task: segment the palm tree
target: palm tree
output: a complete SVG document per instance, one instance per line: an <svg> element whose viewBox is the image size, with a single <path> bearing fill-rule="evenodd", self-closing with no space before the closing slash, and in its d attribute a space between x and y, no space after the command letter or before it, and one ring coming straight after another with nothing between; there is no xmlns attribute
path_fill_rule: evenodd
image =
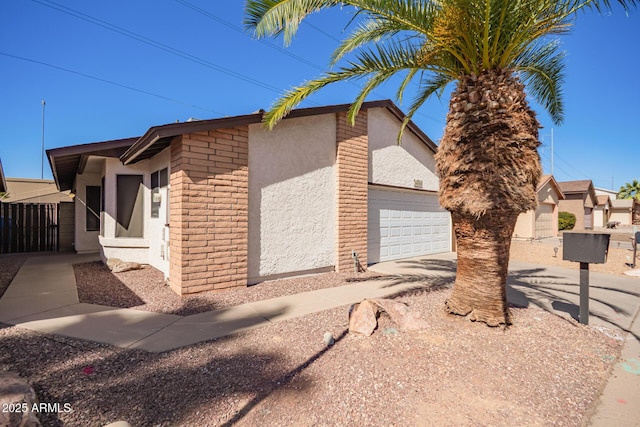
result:
<svg viewBox="0 0 640 427"><path fill-rule="evenodd" d="M624 186L620 187L617 197L620 199L629 199L633 198L640 201L640 183L638 180L634 180L630 183L626 183Z"/></svg>
<svg viewBox="0 0 640 427"><path fill-rule="evenodd" d="M339 5L354 6L357 11L357 28L341 42L331 58L333 66L345 59L347 64L285 92L264 116L265 126L271 128L305 98L331 83L366 78L365 83L349 109L349 119L353 123L365 98L382 83L399 74L403 76L396 96L400 102L409 82L417 81L419 88L409 107L401 132L421 105L434 94L441 95L448 84L457 84L450 101L446 127L436 157L440 186L440 204L451 212L457 241L458 263L455 285L446 305L448 312L469 317L493 326L510 323L506 299L506 282L511 238L518 214L537 207L536 188L542 172L537 150L539 121L528 104L524 89L546 109L555 123L563 121L562 85L564 62L556 37L569 31L578 12L586 7L609 8L609 1L583 0L246 0L245 24L258 38L283 34L285 43L290 43L302 20L311 13ZM618 0L625 8L636 0Z"/></svg>

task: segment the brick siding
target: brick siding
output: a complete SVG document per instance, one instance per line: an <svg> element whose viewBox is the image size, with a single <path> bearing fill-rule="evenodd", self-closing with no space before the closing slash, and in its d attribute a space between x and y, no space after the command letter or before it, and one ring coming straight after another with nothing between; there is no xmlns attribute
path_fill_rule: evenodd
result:
<svg viewBox="0 0 640 427"><path fill-rule="evenodd" d="M352 256L352 249L357 252L361 268L365 269L367 265L367 230L368 208L368 160L367 111L361 111L356 120L355 127L347 123L347 113L337 113L336 143L337 147L336 161L337 171L337 198L336 263L335 269L339 272L345 272L354 271L354 262Z"/></svg>
<svg viewBox="0 0 640 427"><path fill-rule="evenodd" d="M194 133L177 137L171 143L170 210L170 287L180 295L247 285L248 221L248 126L236 128Z"/></svg>

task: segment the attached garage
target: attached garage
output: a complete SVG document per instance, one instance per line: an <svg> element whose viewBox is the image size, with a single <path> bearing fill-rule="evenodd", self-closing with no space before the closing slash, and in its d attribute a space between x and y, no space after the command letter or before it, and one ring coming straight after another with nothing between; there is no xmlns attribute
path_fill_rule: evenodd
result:
<svg viewBox="0 0 640 427"><path fill-rule="evenodd" d="M514 230L513 237L521 239L537 239L557 236L558 230L558 203L565 197L558 184L550 174L542 176L537 189L538 201L538 207L534 210L530 210L519 215Z"/></svg>
<svg viewBox="0 0 640 427"><path fill-rule="evenodd" d="M375 188L369 187L368 200L368 264L417 256L446 252L450 251L451 233L450 214L439 206L437 194L425 191L398 190Z"/></svg>

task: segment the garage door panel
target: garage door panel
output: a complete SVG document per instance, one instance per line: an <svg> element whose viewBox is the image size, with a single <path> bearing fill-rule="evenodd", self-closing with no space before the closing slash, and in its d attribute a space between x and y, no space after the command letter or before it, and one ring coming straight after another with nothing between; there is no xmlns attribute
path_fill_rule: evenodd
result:
<svg viewBox="0 0 640 427"><path fill-rule="evenodd" d="M450 251L450 230L449 213L440 208L437 202L437 196L420 193L413 193L370 189L369 204L369 224L368 241L369 251L368 256L369 262L375 262Z"/></svg>
<svg viewBox="0 0 640 427"><path fill-rule="evenodd" d="M541 238L554 236L553 205L547 204L540 204L536 210L536 217L535 224L536 238Z"/></svg>

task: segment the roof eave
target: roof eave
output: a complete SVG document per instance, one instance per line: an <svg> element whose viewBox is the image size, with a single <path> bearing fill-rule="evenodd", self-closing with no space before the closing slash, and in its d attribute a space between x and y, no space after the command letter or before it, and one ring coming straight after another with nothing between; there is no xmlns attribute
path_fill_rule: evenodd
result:
<svg viewBox="0 0 640 427"><path fill-rule="evenodd" d="M152 127L129 148L119 159L126 165L140 161L143 153L157 143L167 143L167 139L186 134L210 130L233 127L258 123L262 121L264 113L260 112L245 115L189 122L175 123ZM338 104L327 106L303 108L292 110L283 120L302 117L347 111L352 104ZM405 120L406 116L392 101L386 100L370 101L363 103L361 109L365 110L373 108L386 108L401 122ZM423 142L434 154L437 150L437 146L413 121L409 121L407 128Z"/></svg>

